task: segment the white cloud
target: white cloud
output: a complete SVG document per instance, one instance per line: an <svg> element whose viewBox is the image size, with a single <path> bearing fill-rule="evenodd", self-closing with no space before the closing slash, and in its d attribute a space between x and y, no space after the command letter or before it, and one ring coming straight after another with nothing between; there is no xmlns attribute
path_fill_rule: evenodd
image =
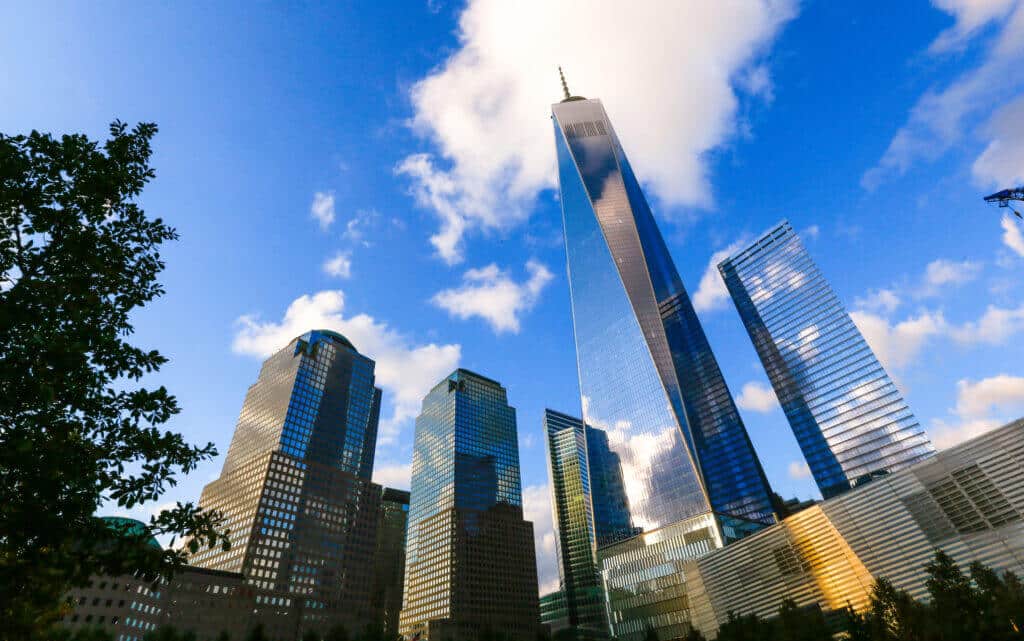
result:
<svg viewBox="0 0 1024 641"><path fill-rule="evenodd" d="M966 44L967 39L977 34L982 26L998 20L999 25L996 33L987 42L982 62L959 76L943 89L929 89L912 108L907 122L895 135L877 165L865 173L861 182L866 189L873 189L893 175L902 175L916 162L934 160L963 138L966 123L986 116L996 107L1015 96L1024 84L1024 75L1018 73L1024 56L1024 3L1017 0L934 0L937 7L954 15L957 21L954 27L940 35L932 45L932 53L946 51Z"/></svg>
<svg viewBox="0 0 1024 641"><path fill-rule="evenodd" d="M518 283L506 272L493 263L485 267L466 271L463 276L463 283L460 287L441 291L431 299L432 303L445 310L451 315L464 320L476 316L486 321L496 333L510 332L519 333L522 314L532 309L539 299L540 294L553 277L552 273L541 263L532 260L527 262L528 279Z"/></svg>
<svg viewBox="0 0 1024 641"><path fill-rule="evenodd" d="M696 311L701 312L710 311L724 307L730 296L722 276L718 269L719 264L747 245L746 239L741 239L712 254L699 282L696 292L692 295L692 302Z"/></svg>
<svg viewBox="0 0 1024 641"><path fill-rule="evenodd" d="M849 314L885 368L891 370L903 368L914 360L924 345L931 337L941 334L946 326L941 314L926 311L917 316L892 325L886 318L864 311L854 311Z"/></svg>
<svg viewBox="0 0 1024 641"><path fill-rule="evenodd" d="M1002 219L1001 225L1004 232L1002 238L1004 244L1018 255L1024 258L1024 233L1022 233L1020 224L1013 220L1009 214L1005 214Z"/></svg>
<svg viewBox="0 0 1024 641"><path fill-rule="evenodd" d="M345 279L351 277L351 260L349 255L344 252L338 252L331 258L324 262L323 267L323 271L329 275Z"/></svg>
<svg viewBox="0 0 1024 641"><path fill-rule="evenodd" d="M333 192L316 192L310 209L311 216L319 222L320 227L324 230L328 229L335 219L335 197Z"/></svg>
<svg viewBox="0 0 1024 641"><path fill-rule="evenodd" d="M944 52L961 47L983 27L991 22L1005 17L1015 4L1017 0L933 0L933 4L938 8L954 16L956 20L954 26L941 33L930 46L929 50L934 53Z"/></svg>
<svg viewBox="0 0 1024 641"><path fill-rule="evenodd" d="M858 309L889 314L895 311L899 306L901 301L898 295L891 289L871 290L864 298L856 298L854 304Z"/></svg>
<svg viewBox="0 0 1024 641"><path fill-rule="evenodd" d="M538 192L554 186L554 152L548 106L562 97L555 65L563 64L574 92L603 99L638 174L665 206L710 204L706 154L736 135L737 86L767 97L771 84L761 58L781 28L797 11L791 0L733 0L728 2L679 4L675 2L623 3L595 0L582 6L567 2L471 0L459 17L459 49L411 89L412 129L436 148L436 154L411 154L396 169L410 178L417 202L436 213L441 227L430 239L438 254L449 263L460 261L466 232L508 228L524 221Z"/></svg>
<svg viewBox="0 0 1024 641"><path fill-rule="evenodd" d="M361 244L368 247L373 244L367 238L367 233L381 217L379 213L373 209L367 210L358 210L353 217L346 222L345 226L345 230L342 235L344 239Z"/></svg>
<svg viewBox="0 0 1024 641"><path fill-rule="evenodd" d="M1018 417L1024 414L1024 377L1002 374L975 382L965 379L957 382L957 404L951 412L957 417L952 420L939 419L932 421L930 432L937 447L943 448L951 446L983 433Z"/></svg>
<svg viewBox="0 0 1024 641"><path fill-rule="evenodd" d="M971 321L959 326L953 326L948 329L952 338L958 342L966 344L976 344L981 343L993 345L1005 344L1013 335L1024 331L1024 304L1015 309L1007 309L990 305L982 316L976 321Z"/></svg>
<svg viewBox="0 0 1024 641"><path fill-rule="evenodd" d="M386 487L401 489L409 489L411 484L411 463L405 464L391 462L375 463L373 474L373 482L377 483Z"/></svg>
<svg viewBox="0 0 1024 641"><path fill-rule="evenodd" d="M927 292L933 293L948 285L962 285L975 280L981 272L981 264L968 260L957 262L952 260L938 259L929 263L925 270L925 287Z"/></svg>
<svg viewBox="0 0 1024 641"><path fill-rule="evenodd" d="M736 399L737 404L741 409L764 413L770 412L780 407L779 406L776 396L772 388L759 382L747 382L742 388L741 392Z"/></svg>
<svg viewBox="0 0 1024 641"><path fill-rule="evenodd" d="M985 127L985 132L991 141L972 165L972 173L980 183L989 184L998 189L1014 186L1024 183L1024 96L1000 108Z"/></svg>
<svg viewBox="0 0 1024 641"><path fill-rule="evenodd" d="M522 493L524 518L533 523L538 574L539 592L544 595L559 588L559 575L557 561L556 541L554 529L550 490L548 484L525 486Z"/></svg>
<svg viewBox="0 0 1024 641"><path fill-rule="evenodd" d="M791 479L797 480L808 479L812 476L811 471L808 465L805 461L791 461L788 466L788 474Z"/></svg>
<svg viewBox="0 0 1024 641"><path fill-rule="evenodd" d="M232 347L236 353L264 358L283 348L294 338L312 329L332 329L345 335L361 353L376 361L376 382L384 391L384 402L392 407L391 417L381 421L379 444L393 442L403 424L418 413L422 398L435 384L457 367L461 353L460 344L414 344L409 337L366 314L347 317L343 316L344 298L341 290L327 290L297 298L288 307L281 322L261 321L257 315L243 315L236 322L237 330Z"/></svg>
<svg viewBox="0 0 1024 641"><path fill-rule="evenodd" d="M803 231L802 235L808 238L813 239L817 239L820 234L820 228L818 224L813 224L808 227Z"/></svg>

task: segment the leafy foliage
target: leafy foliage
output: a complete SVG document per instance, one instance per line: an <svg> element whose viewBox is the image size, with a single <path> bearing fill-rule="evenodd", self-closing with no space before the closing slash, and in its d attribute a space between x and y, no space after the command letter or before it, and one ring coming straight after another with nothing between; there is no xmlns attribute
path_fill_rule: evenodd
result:
<svg viewBox="0 0 1024 641"><path fill-rule="evenodd" d="M178 235L159 218L150 219L135 201L155 174L149 164L155 124L138 124L134 129L115 121L103 146L81 134L57 138L34 131L26 136L0 136L0 620L5 621L0 638L41 638L61 610L60 599L72 585L84 585L92 574L116 575L137 570L167 575L184 562L186 552L145 545L153 535L188 536L192 548L228 544L218 529L218 516L183 503L152 518L145 528L111 527L93 515L106 502L127 509L158 498L183 475L217 453L211 444L195 448L178 434L158 428L180 410L173 396L164 388L143 388L141 378L156 371L167 360L158 352L141 349L126 342L133 330L129 315L164 292L156 277L164 266L158 249Z"/></svg>

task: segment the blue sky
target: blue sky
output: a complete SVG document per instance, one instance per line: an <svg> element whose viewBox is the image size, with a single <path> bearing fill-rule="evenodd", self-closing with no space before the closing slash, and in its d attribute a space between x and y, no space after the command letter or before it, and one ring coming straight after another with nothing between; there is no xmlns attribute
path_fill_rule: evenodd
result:
<svg viewBox="0 0 1024 641"><path fill-rule="evenodd" d="M556 65L564 64L573 92L602 99L645 188L774 488L785 496L816 496L793 438L740 321L711 266L713 258L788 217L939 445L946 445L1023 413L1024 238L1020 224L982 203L980 196L1024 180L1024 3L1008 0L951 0L895 3L882 10L859 3L793 2L575 4L472 1L467 5L443 2L283 4L137 3L7 3L0 8L6 36L0 43L0 131L104 132L111 119L157 121L155 180L142 204L178 228L182 241L166 248L166 296L136 316L138 344L158 348L172 360L154 381L167 385L185 408L172 425L194 441L212 440L225 453L245 391L258 374L261 357L315 324L340 329L377 362L386 402L375 476L384 483L407 484L413 419L423 392L458 364L502 381L519 413L524 503L536 525L542 587L552 586L554 567L541 415L545 406L577 414L580 409L555 179L549 105L560 97ZM187 477L166 499L194 500L220 469L220 458Z"/></svg>

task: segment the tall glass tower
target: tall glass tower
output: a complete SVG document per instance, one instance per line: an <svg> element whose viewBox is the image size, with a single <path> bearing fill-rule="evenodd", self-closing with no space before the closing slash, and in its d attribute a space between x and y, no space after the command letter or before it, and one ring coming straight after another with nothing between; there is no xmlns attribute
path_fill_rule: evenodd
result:
<svg viewBox="0 0 1024 641"><path fill-rule="evenodd" d="M360 354L344 336L328 330L315 330L298 337L265 361L256 382L249 388L220 477L204 488L199 505L223 512L231 540L231 550L204 549L191 557L192 565L241 573L255 592L256 620L263 623L272 638L297 638L306 627L323 630L337 623L355 631L374 620L375 613L370 601L376 529L382 490L371 479L381 396L374 384L374 361Z"/></svg>
<svg viewBox="0 0 1024 641"><path fill-rule="evenodd" d="M587 453L586 428L581 420L547 408L544 417L544 425L548 443L549 472L561 590L565 604L567 622L577 639L599 639L609 637L600 578L597 570L595 522L591 497L592 488Z"/></svg>
<svg viewBox="0 0 1024 641"><path fill-rule="evenodd" d="M560 189L584 422L607 433L610 448L619 456L632 526L648 531L711 511L764 524L775 521L770 488L718 365L640 187L600 101L568 96L565 100L553 106Z"/></svg>
<svg viewBox="0 0 1024 641"><path fill-rule="evenodd" d="M498 382L460 368L436 385L425 398L416 421L403 607L400 619L400 633L407 638L444 640L477 637L486 629L516 641L534 641L538 630L539 614L536 565L532 523L523 519L515 408L508 405L506 390Z"/></svg>
<svg viewBox="0 0 1024 641"><path fill-rule="evenodd" d="M879 474L900 470L935 453L929 439L827 281L823 277L788 221L782 221L741 251L719 264L719 269L792 428L822 495L827 499Z"/></svg>

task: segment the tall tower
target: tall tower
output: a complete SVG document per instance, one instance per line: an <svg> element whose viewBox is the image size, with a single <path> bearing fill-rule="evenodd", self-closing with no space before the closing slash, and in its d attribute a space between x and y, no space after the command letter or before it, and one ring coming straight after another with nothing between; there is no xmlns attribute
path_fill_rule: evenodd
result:
<svg viewBox="0 0 1024 641"><path fill-rule="evenodd" d="M720 263L719 269L797 439L821 493L826 499L878 474L900 470L935 453L929 439L827 281L823 277L788 221L782 221L740 252Z"/></svg>
<svg viewBox="0 0 1024 641"><path fill-rule="evenodd" d="M297 638L305 628L325 629L338 623L356 631L374 619L370 601L376 528L382 489L370 482L382 392L374 386L374 361L362 355L344 336L328 330L314 330L292 340L288 345L265 361L257 381L249 388L220 477L205 487L199 505L222 512L231 538L231 550L202 550L190 559L197 566L241 573L256 592L256 620L263 623L271 637Z"/></svg>
<svg viewBox="0 0 1024 641"><path fill-rule="evenodd" d="M545 409L544 424L548 448L550 482L561 590L565 604L567 622L577 639L599 639L608 637L607 621L601 584L596 562L596 535L592 499L592 493L585 427L581 420L550 409Z"/></svg>
<svg viewBox="0 0 1024 641"><path fill-rule="evenodd" d="M460 368L436 385L423 400L421 412L416 421L403 608L400 619L400 633L408 639L436 640L474 638L486 629L516 641L534 641L539 625L537 578L532 524L523 519L515 408L508 405L506 390L495 381Z"/></svg>
<svg viewBox="0 0 1024 641"><path fill-rule="evenodd" d="M625 641L641 639L652 626L661 638L684 636L690 627L682 562L775 520L770 488L734 402L638 182L601 102L572 96L562 81L566 99L552 106L568 270L584 422L605 432L609 448L618 456L632 529L640 534L597 551L614 635Z"/></svg>
<svg viewBox="0 0 1024 641"><path fill-rule="evenodd" d="M620 456L633 525L647 531L710 511L764 523L774 522L770 488L717 363L639 185L600 101L568 96L553 107L562 208L584 421L607 432L611 448Z"/></svg>

